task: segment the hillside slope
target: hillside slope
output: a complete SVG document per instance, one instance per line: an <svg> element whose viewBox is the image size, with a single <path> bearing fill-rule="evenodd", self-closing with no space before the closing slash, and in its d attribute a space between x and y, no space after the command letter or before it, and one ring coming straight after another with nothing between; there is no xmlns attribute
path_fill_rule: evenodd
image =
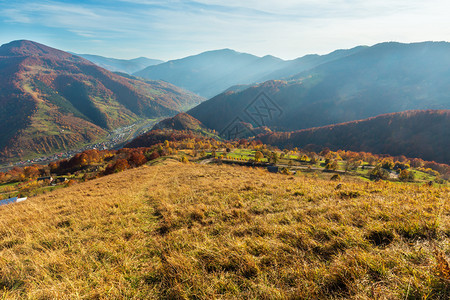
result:
<svg viewBox="0 0 450 300"><path fill-rule="evenodd" d="M1 287L4 298L101 299L176 299L180 298L219 299L297 298L306 299L404 299L408 297L422 298L432 294L435 299L448 299L450 291L444 277L438 275L436 265L437 253L449 253L450 216L446 212L450 211L449 188L342 179L339 191L335 181L315 176L287 176L251 168L185 164L167 161L159 165L126 171L65 188L42 196L33 197L22 203L0 207L0 225Z"/></svg>
<svg viewBox="0 0 450 300"><path fill-rule="evenodd" d="M157 129L180 130L178 131L188 130L192 131L207 130L207 129L201 122L189 115L185 113L180 113L173 117L165 119L156 124L152 129L154 130Z"/></svg>
<svg viewBox="0 0 450 300"><path fill-rule="evenodd" d="M254 126L268 125L272 130L288 131L328 125L367 118L382 114L417 109L450 109L450 43L438 43L426 42L413 44L385 43L362 49L356 53L321 65L292 77L290 81L270 81L245 88L231 89L205 102L188 112L208 127L220 132L228 126L237 118Z"/></svg>
<svg viewBox="0 0 450 300"><path fill-rule="evenodd" d="M404 155L408 157L417 157L426 160L450 164L450 110L428 110L426 111L408 111L383 115L367 119L291 132L274 132L260 135L256 137L264 143L285 147L299 147L319 151L326 146L334 151L340 149L355 151L361 151L380 154L389 154L393 156Z"/></svg>
<svg viewBox="0 0 450 300"><path fill-rule="evenodd" d="M151 118L174 115L187 106L192 106L202 101L200 97L164 82L146 82L122 77L99 67L80 57L30 41L15 41L0 47L0 159L6 159L23 157L37 153L44 154L71 148L97 140L106 135L109 130L122 126L126 126L140 118Z"/></svg>

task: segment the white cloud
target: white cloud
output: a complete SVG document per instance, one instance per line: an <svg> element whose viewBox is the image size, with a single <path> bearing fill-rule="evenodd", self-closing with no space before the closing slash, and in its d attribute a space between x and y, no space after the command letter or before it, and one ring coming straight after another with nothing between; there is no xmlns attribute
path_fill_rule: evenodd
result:
<svg viewBox="0 0 450 300"><path fill-rule="evenodd" d="M216 48L232 48L261 55L271 54L285 58L294 58L304 54L317 52L324 53L339 48L347 48L362 44L370 45L379 42L391 40L403 41L444 40L450 38L450 19L448 15L450 4L447 0L431 0L427 1L411 0L288 0L282 1L268 0L264 1L252 0L245 1L235 0L222 1L216 0L174 0L164 1L142 0L96 1L71 4L60 1L32 2L26 0L15 3L1 1L0 16L4 22L19 24L35 24L42 27L53 28L73 33L81 38L103 41L102 46L127 56L126 51L130 51L131 55L146 55L145 51L157 51L160 58L168 59ZM126 50L122 44L126 40Z"/></svg>
<svg viewBox="0 0 450 300"><path fill-rule="evenodd" d="M1 15L7 20L18 23L34 23L55 28L63 28L76 33L84 33L85 37L87 33L92 33L99 30L113 32L129 32L130 26L135 23L135 18L122 11L116 11L106 8L88 8L80 5L52 2L45 3L34 3L22 4L18 9L14 9L13 15L10 9L6 9L0 12Z"/></svg>
<svg viewBox="0 0 450 300"><path fill-rule="evenodd" d="M73 29L68 30L82 37L92 38L96 38L94 37L96 36L94 32L85 31Z"/></svg>
<svg viewBox="0 0 450 300"><path fill-rule="evenodd" d="M5 18L7 22L18 23L30 23L33 21L29 17L19 10L17 9L5 9L1 11L1 13Z"/></svg>

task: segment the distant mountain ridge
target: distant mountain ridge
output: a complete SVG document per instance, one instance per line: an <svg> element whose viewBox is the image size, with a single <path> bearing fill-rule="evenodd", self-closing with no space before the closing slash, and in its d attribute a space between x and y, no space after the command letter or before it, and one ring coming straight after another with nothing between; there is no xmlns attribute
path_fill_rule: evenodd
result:
<svg viewBox="0 0 450 300"><path fill-rule="evenodd" d="M327 55L309 55L295 60L285 61L279 58L269 55L262 57L258 57L250 54L237 52L229 49L225 49L205 52L200 54L148 67L133 74L140 77L157 80L160 79L184 88L205 97L212 97L224 91L234 85L251 84L257 82L261 82L271 79L280 79L292 76L306 70L326 62L353 54L365 48L363 47L357 47L349 50L339 50Z"/></svg>
<svg viewBox="0 0 450 300"><path fill-rule="evenodd" d="M346 57L368 48L367 46L359 46L349 49L344 49L336 50L328 54L322 55L312 54L308 55L292 60L284 61L280 66L280 68L274 71L259 78L256 82L262 82L270 80L279 79L287 79L292 76L311 69L316 67L322 64Z"/></svg>
<svg viewBox="0 0 450 300"><path fill-rule="evenodd" d="M150 59L145 57L141 57L133 59L120 59L105 57L97 55L87 54L81 54L71 53L78 56L79 56L88 60L99 66L108 70L112 72L121 72L125 73L130 74L137 72L144 69L149 66L155 65L165 62L157 59Z"/></svg>
<svg viewBox="0 0 450 300"><path fill-rule="evenodd" d="M240 86L228 89L225 93L220 94L187 112L209 128L221 132L237 118L241 121L249 123L256 127L263 125L277 131L290 131L334 124L377 116L383 114L408 110L443 109L450 109L450 43L425 42L412 44L384 43L361 49L352 54L325 63L296 75L285 81L275 80L249 86ZM259 99L262 94L266 95L268 101ZM258 115L256 109L260 110Z"/></svg>
<svg viewBox="0 0 450 300"><path fill-rule="evenodd" d="M123 77L105 70L82 58L35 42L21 40L2 45L0 51L0 160L23 157L37 153L44 154L68 149L98 140L106 135L108 131L118 127L128 125L140 118L151 118L174 115L185 108L200 103L203 99L168 83L156 81L142 81Z"/></svg>
<svg viewBox="0 0 450 300"><path fill-rule="evenodd" d="M230 84L221 81L225 75L232 73L243 66L252 63L260 58L249 54L239 53L229 49L222 50L210 51L180 59L169 61L165 63L148 67L134 74L141 77L156 80L160 79L177 85L205 97L209 97L230 86Z"/></svg>

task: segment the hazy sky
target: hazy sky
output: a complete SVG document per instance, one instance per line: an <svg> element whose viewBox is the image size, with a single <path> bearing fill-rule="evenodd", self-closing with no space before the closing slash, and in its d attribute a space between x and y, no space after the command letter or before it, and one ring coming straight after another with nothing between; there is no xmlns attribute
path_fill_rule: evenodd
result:
<svg viewBox="0 0 450 300"><path fill-rule="evenodd" d="M101 0L97 1L81 0L52 1L0 0L0 44L19 39L33 40L56 48L79 53L87 53L120 58L131 58L142 56L167 60L199 53L208 50L228 48L261 56L271 54L288 60L311 53L324 54L340 48L349 48L359 45L371 45L385 41L415 42L420 41L450 41L450 0L267 0L228 1L210 0L187 1L179 0L158 1L148 0Z"/></svg>

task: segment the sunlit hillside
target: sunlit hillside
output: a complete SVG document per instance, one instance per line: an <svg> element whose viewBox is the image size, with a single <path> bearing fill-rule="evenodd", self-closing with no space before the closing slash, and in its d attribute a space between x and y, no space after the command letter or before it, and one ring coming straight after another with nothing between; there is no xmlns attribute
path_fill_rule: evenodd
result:
<svg viewBox="0 0 450 300"><path fill-rule="evenodd" d="M185 164L170 159L78 184L40 196L33 197L24 202L0 207L0 272L0 291L5 299L208 299L216 298L231 299L446 299L450 296L448 265L445 256L450 253L450 190L447 186L386 182L372 182L345 176L339 181L330 180L332 174L315 172L287 175L269 173L265 169L220 165Z"/></svg>
<svg viewBox="0 0 450 300"><path fill-rule="evenodd" d="M110 72L78 56L31 41L19 40L0 46L0 162L18 160L81 148L87 144L97 143L106 139L109 133L115 129L128 126L142 119L150 119L173 115L203 101L200 97L165 82L157 81L145 81L124 77Z"/></svg>

